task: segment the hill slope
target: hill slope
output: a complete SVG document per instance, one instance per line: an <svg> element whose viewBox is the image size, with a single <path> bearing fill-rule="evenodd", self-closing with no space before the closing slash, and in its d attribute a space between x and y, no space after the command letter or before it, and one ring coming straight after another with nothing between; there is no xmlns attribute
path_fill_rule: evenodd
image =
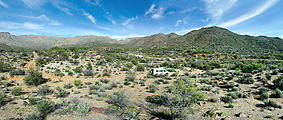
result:
<svg viewBox="0 0 283 120"><path fill-rule="evenodd" d="M0 32L0 43L2 43L6 44L10 46L14 46L28 48L48 48L56 46L69 46L79 44L96 43L110 43L108 44L118 43L118 40L113 39L109 37L103 36L89 36L69 37L60 37L50 36L36 35L32 35L16 36L6 32Z"/></svg>
<svg viewBox="0 0 283 120"><path fill-rule="evenodd" d="M266 37L264 36L256 37L244 35L240 35L232 32L226 29L217 27L206 27L208 28L203 28L199 30L195 30L188 33L182 36L165 37L167 36L163 34L158 34L141 38L137 40L134 42L129 42L130 47L131 46L140 47L159 47L174 46L191 47L195 47L203 49L211 50L215 51L232 53L236 52L245 53L259 53L261 52L270 50L275 51L283 51L283 40L277 37Z"/></svg>

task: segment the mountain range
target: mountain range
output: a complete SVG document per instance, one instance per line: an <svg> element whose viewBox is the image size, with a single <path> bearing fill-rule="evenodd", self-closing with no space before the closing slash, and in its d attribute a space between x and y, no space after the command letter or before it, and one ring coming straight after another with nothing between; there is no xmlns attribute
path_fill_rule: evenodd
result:
<svg viewBox="0 0 283 120"><path fill-rule="evenodd" d="M194 30L184 35L178 35L175 33L165 34L161 33L143 37L138 37L130 38L123 40L118 40L105 36L89 36L67 37L44 36L42 35L30 35L16 36L11 34L7 32L0 32L0 44L5 44L9 46L28 48L50 48L56 46L64 46L83 45L100 43L107 44L120 44L131 47L140 47L144 48L163 47L173 46L192 47L196 47L205 49L209 50L225 52L230 52L257 53L263 51L283 51L283 40L278 37L254 36L244 35L240 35L236 33L232 32L227 29L214 26L212 27L205 27L198 30Z"/></svg>

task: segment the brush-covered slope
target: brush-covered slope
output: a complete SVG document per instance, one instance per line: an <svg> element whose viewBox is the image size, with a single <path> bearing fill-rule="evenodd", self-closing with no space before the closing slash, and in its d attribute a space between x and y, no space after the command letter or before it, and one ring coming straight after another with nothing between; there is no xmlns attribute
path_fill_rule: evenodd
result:
<svg viewBox="0 0 283 120"><path fill-rule="evenodd" d="M109 37L103 36L89 36L69 37L60 37L50 36L36 35L32 35L16 36L6 32L1 32L0 35L0 43L6 44L10 46L14 46L26 48L48 48L56 46L68 46L80 44L97 43L105 43L110 44L117 43L118 41Z"/></svg>
<svg viewBox="0 0 283 120"><path fill-rule="evenodd" d="M233 53L249 53L249 54L265 52L269 50L276 51L283 51L283 40L277 37L266 37L264 36L256 37L244 35L240 35L232 32L226 29L217 27L208 27L197 30L192 31L182 36L173 35L172 37L167 37L170 35L158 34L138 39L134 42L129 42L131 46L140 47L164 47L168 46L191 47L195 47L215 51Z"/></svg>

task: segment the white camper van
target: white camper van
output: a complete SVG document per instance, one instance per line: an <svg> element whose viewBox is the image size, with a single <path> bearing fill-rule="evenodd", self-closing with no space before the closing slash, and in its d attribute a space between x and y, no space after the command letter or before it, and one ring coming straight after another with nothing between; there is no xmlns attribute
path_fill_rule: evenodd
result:
<svg viewBox="0 0 283 120"><path fill-rule="evenodd" d="M168 75L168 71L162 68L155 68L151 69L151 74L155 76L156 75L166 75L167 76Z"/></svg>

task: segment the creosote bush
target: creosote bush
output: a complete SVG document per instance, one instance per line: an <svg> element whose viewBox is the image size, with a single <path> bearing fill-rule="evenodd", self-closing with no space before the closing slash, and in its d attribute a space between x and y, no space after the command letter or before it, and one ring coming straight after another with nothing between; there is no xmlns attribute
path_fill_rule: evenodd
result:
<svg viewBox="0 0 283 120"><path fill-rule="evenodd" d="M29 70L28 74L25 76L24 80L25 84L29 85L30 86L37 86L46 82L47 82L47 79L46 79L42 77L42 73L38 72L40 71L33 70Z"/></svg>
<svg viewBox="0 0 283 120"><path fill-rule="evenodd" d="M11 94L17 96L21 95L23 90L22 89L21 87L15 87L11 90Z"/></svg>
<svg viewBox="0 0 283 120"><path fill-rule="evenodd" d="M36 106L38 111L39 111L42 116L45 116L52 112L55 108L55 103L52 101L47 100L43 100L39 102L38 102L37 106Z"/></svg>

